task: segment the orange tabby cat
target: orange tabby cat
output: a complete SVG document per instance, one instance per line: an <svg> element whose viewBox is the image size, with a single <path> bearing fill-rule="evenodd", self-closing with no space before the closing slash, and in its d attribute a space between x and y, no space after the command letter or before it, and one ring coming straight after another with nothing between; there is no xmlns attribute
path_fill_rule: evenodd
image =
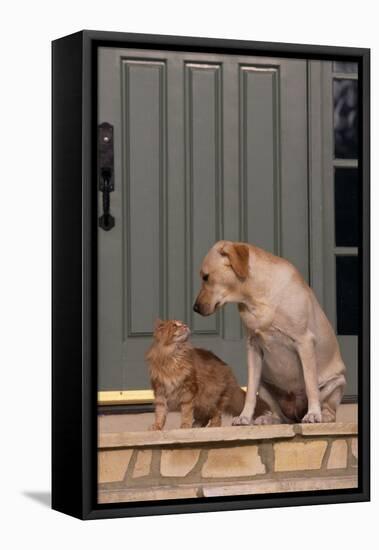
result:
<svg viewBox="0 0 379 550"><path fill-rule="evenodd" d="M193 426L221 426L221 414L227 413L237 416L241 413L245 400L245 393L240 387L230 367L210 351L193 347L189 341L190 329L182 322L173 320L163 321L157 320L155 324L154 341L145 356L150 368L150 377L155 396L155 421L152 426L152 430L161 430L164 426L168 410L181 410L181 428L189 428ZM258 398L255 417L267 411L268 407L264 401Z"/></svg>

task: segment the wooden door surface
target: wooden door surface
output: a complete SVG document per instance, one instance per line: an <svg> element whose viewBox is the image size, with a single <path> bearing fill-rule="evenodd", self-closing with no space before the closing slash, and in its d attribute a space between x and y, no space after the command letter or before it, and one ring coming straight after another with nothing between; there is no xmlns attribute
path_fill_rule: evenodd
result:
<svg viewBox="0 0 379 550"><path fill-rule="evenodd" d="M246 362L243 332L236 305L229 305L207 319L193 313L192 306L200 285L199 271L202 259L212 245L219 239L247 241L288 259L296 265L308 282L309 278L307 107L307 62L302 60L127 49L101 48L99 54L98 87L98 123L107 122L114 125L115 188L111 195L111 210L116 225L109 231L98 228L99 364L99 390L136 390L149 388L148 371L143 356L151 341L154 320L158 317L184 320L191 327L193 344L212 350L232 366L241 384L246 384ZM102 202L99 193L99 217Z"/></svg>

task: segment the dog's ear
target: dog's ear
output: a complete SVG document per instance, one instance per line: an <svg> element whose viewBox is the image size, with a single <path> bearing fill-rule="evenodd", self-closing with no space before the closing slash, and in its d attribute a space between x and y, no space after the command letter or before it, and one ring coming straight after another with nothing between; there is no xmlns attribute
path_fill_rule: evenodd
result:
<svg viewBox="0 0 379 550"><path fill-rule="evenodd" d="M246 279L248 275L249 271L249 251L248 246L244 244L234 243L225 243L219 251L222 256L226 256L229 260L232 268L237 276L241 279Z"/></svg>

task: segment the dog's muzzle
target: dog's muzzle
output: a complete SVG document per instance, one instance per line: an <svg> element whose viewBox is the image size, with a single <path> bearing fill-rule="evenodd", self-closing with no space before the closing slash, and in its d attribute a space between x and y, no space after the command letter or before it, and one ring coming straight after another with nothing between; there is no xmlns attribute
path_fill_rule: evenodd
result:
<svg viewBox="0 0 379 550"><path fill-rule="evenodd" d="M193 311L197 313L201 313L200 311L200 307L198 303L196 301L193 306Z"/></svg>
<svg viewBox="0 0 379 550"><path fill-rule="evenodd" d="M208 316L214 313L215 309L216 308L212 307L209 303L203 303L196 301L193 307L193 310L197 313L203 316ZM217 303L216 306L218 305Z"/></svg>

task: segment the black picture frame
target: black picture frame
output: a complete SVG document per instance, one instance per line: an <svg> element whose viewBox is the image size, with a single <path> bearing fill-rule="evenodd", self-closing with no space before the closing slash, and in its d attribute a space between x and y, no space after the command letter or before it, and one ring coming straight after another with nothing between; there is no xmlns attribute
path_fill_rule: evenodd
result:
<svg viewBox="0 0 379 550"><path fill-rule="evenodd" d="M82 519L89 519L227 510L367 501L370 497L370 196L370 49L169 36L121 33L85 30L54 41L52 45L52 81L53 109L52 139L53 220L52 363L52 508ZM358 422L359 434L359 485L357 489L230 497L100 505L96 503L97 480L97 367L97 255L96 118L97 49L101 46L108 46L243 54L358 62L360 107L359 116L360 141L359 168L362 186L361 221L361 320L359 338Z"/></svg>

